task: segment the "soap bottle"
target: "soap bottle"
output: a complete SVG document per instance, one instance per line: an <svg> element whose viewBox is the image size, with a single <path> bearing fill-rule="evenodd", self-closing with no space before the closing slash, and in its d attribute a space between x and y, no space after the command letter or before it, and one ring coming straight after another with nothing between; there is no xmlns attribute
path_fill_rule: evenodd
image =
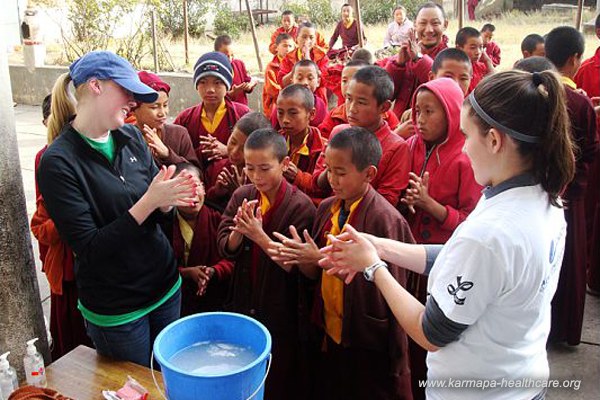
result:
<svg viewBox="0 0 600 400"><path fill-rule="evenodd" d="M24 368L26 376L26 380L29 385L46 388L47 384L43 357L41 355L37 350L35 343L39 338L36 338L31 340L27 341L27 350L26 355L24 358Z"/></svg>
<svg viewBox="0 0 600 400"><path fill-rule="evenodd" d="M18 381L17 374L14 368L10 366L9 362L7 358L10 353L10 351L0 355L0 398L7 399L12 392L18 388Z"/></svg>

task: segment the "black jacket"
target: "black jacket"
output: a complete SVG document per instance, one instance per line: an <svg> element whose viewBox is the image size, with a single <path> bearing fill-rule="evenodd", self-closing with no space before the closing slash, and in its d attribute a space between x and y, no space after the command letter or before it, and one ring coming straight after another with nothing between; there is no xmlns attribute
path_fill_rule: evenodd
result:
<svg viewBox="0 0 600 400"><path fill-rule="evenodd" d="M126 125L112 132L116 148L116 155L112 166L103 155L92 148L68 123L58 139L52 143L42 157L37 174L40 189L50 216L54 222L61 237L75 252L75 271L80 301L86 308L98 314L116 315L138 310L157 302L172 288L178 277L175 258L170 245L159 226L162 213L156 211L140 226L128 211L143 195L158 170L138 129L131 125Z"/></svg>

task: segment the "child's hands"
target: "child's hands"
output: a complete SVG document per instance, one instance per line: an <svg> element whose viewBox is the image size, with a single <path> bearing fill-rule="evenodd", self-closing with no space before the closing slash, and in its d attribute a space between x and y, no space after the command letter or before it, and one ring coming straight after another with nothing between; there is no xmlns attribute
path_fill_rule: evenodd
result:
<svg viewBox="0 0 600 400"><path fill-rule="evenodd" d="M398 125L398 126L394 132L403 138L406 139L414 135L415 131L414 129L414 125L412 120L408 120Z"/></svg>
<svg viewBox="0 0 600 400"><path fill-rule="evenodd" d="M243 202L239 208L237 213L233 220L235 224L232 228L232 230L240 234L257 243L263 239L266 235L262 227L262 214L259 206L257 208L258 200L247 201L245 198Z"/></svg>
<svg viewBox="0 0 600 400"><path fill-rule="evenodd" d="M322 257L318 247L305 228L303 232L304 242L294 226L289 226L291 237L289 238L277 232L272 233L282 243L273 242L268 251L273 261L282 263L287 266L302 264L316 265Z"/></svg>
<svg viewBox="0 0 600 400"><path fill-rule="evenodd" d="M426 209L431 199L428 193L429 173L425 172L422 178L418 176L414 173L410 171L409 176L409 187L406 191L405 197L401 199L402 203L406 204L411 212L415 213L415 207Z"/></svg>
<svg viewBox="0 0 600 400"><path fill-rule="evenodd" d="M291 183L293 183L298 173L298 168L294 163L290 161L288 165L288 167L284 172L283 174L286 179Z"/></svg>
<svg viewBox="0 0 600 400"><path fill-rule="evenodd" d="M199 140L202 154L207 157L207 162L215 161L223 158L227 156L227 149L226 145L220 142L216 137L212 136L200 136Z"/></svg>
<svg viewBox="0 0 600 400"><path fill-rule="evenodd" d="M240 93L245 91L246 85L248 85L244 82L241 83L237 85L232 85L230 91L227 93L231 96L235 96Z"/></svg>
<svg viewBox="0 0 600 400"><path fill-rule="evenodd" d="M197 295L200 296L204 295L209 282L215 274L215 269L211 267L201 266L195 266L191 267L183 268L181 274L184 279L189 279L193 281L198 287Z"/></svg>
<svg viewBox="0 0 600 400"><path fill-rule="evenodd" d="M222 194L231 193L244 184L245 180L245 174L242 170L241 174L235 166L231 166L230 168L224 168L219 174L216 182L218 193Z"/></svg>
<svg viewBox="0 0 600 400"><path fill-rule="evenodd" d="M169 149L163 142L157 132L156 128L152 129L148 125L144 124L143 130L143 134L150 148L153 155L158 158L163 159L167 158L169 155Z"/></svg>

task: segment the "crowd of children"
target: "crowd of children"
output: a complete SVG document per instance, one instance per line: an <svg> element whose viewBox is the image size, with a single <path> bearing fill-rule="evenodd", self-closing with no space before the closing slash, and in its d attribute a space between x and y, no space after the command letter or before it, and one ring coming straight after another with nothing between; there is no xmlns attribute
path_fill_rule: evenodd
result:
<svg viewBox="0 0 600 400"><path fill-rule="evenodd" d="M598 239L600 230L599 145L600 48L591 59L583 61L584 42L581 33L570 27L556 27L544 37L531 33L521 43L523 58L514 68L529 72L500 78L501 47L493 40L495 25L459 29L452 49L445 32L449 22L442 6L429 1L419 7L412 24L404 7L396 7L383 44L395 52L371 64L371 55L362 48L342 62L333 48L340 36L344 50L357 48L360 30L351 5L345 4L328 46L312 22L297 23L293 12L283 11L281 25L272 35L269 50L274 55L265 72L261 110L249 110L248 95L256 89L257 80L250 77L242 60L234 57L232 39L225 34L216 38L213 51L200 56L195 64L192 82L198 93L200 103L182 111L168 124L170 86L154 73L134 71L127 61L109 52L91 52L73 64L45 102L44 121L48 119L48 144L36 157L37 209L31 224L52 292L51 329L56 345L53 357L59 357L81 343L93 342L99 353L149 365L149 346L159 328L181 316L223 309L246 314L264 323L273 337L272 364L265 391L266 399L423 399L426 391L419 382L427 378L426 350L436 350L449 342L430 340L453 328L458 335L467 327L445 318L446 304L435 304L435 320L446 325L426 339L402 322L387 292L345 267L325 272L322 249L343 246L337 237L352 237L351 243L364 249L378 237L411 244L426 244L420 264L432 264L444 242L456 242L454 234L482 200L504 184L501 170L516 159L495 152L497 130L519 141L519 155L530 157L534 167L544 163L533 144L539 140L500 123L513 117L504 100L495 105L491 89L530 84L559 111L549 114L545 107L533 110L530 123L556 130L567 126L577 150L564 156L566 164L575 160L574 178L550 199L555 206L559 192L566 203L563 216L567 220L565 254L552 306L552 324L542 338L576 345L580 341L587 277L588 291L598 294L600 265ZM432 284L420 267L409 267L390 255L389 276L429 309ZM492 172L501 180L485 180L474 171L473 128L465 114L487 129L486 143L499 167ZM559 178L535 176L546 187L556 187ZM467 291L459 275L453 301L460 304L459 290ZM67 94L71 81L75 85L76 105ZM505 155L516 149L499 137ZM439 377L439 356L429 365ZM560 154L558 147L545 149L547 154ZM596 33L600 39L600 15L596 20ZM367 234L363 244L355 230ZM130 328L141 319L147 325ZM554 84L559 74L563 86Z"/></svg>

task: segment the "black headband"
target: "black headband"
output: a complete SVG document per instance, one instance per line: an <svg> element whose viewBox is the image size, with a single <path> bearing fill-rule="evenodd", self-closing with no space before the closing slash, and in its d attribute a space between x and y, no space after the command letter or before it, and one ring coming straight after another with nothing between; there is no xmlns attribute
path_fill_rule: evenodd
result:
<svg viewBox="0 0 600 400"><path fill-rule="evenodd" d="M505 126L495 120L485 112L477 102L473 92L472 91L468 98L469 102L479 117L483 119L486 123L504 133L507 134L515 139L523 142L532 143L536 143L540 141L540 137L524 134L512 129Z"/></svg>

